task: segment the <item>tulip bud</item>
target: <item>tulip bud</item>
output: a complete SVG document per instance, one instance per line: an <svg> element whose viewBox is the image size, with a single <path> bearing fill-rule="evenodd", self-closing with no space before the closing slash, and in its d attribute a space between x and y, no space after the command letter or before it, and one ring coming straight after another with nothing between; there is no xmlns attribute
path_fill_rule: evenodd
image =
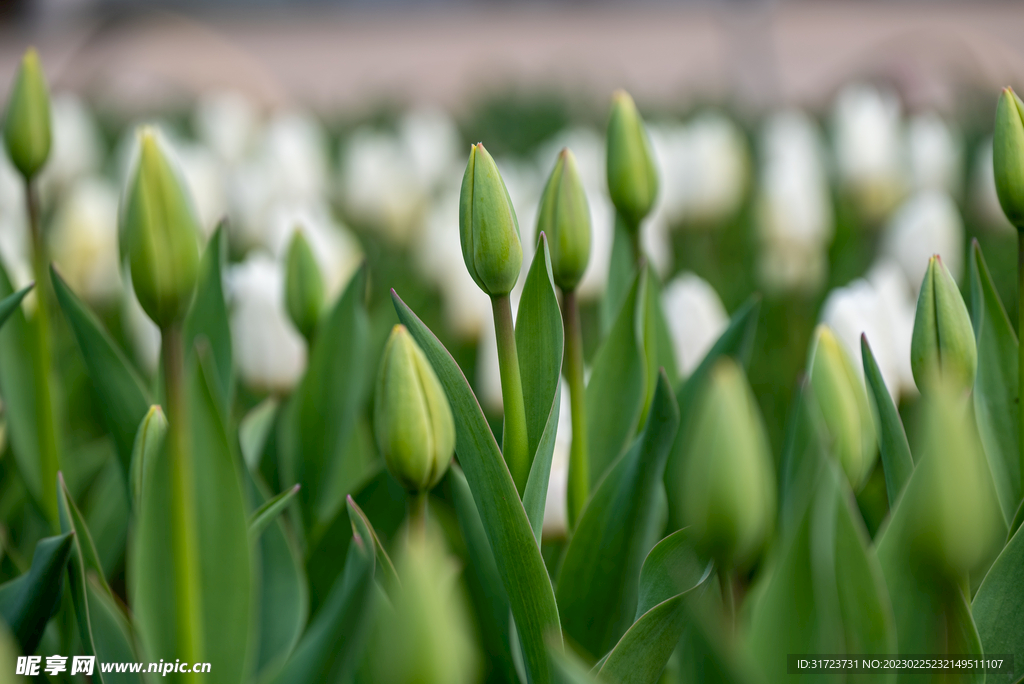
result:
<svg viewBox="0 0 1024 684"><path fill-rule="evenodd" d="M30 48L24 54L9 97L4 124L4 137L7 153L12 163L27 180L33 178L47 161L51 144L51 119L49 90L36 49Z"/></svg>
<svg viewBox="0 0 1024 684"><path fill-rule="evenodd" d="M657 197L659 181L651 144L646 129L633 100L627 92L619 90L613 96L612 110L607 130L607 179L610 196L617 210L626 220L629 226L635 230L652 208Z"/></svg>
<svg viewBox="0 0 1024 684"><path fill-rule="evenodd" d="M875 424L865 387L848 354L829 326L822 324L817 327L809 365L810 381L813 393L819 403L832 448L854 490L859 490L869 476L877 455Z"/></svg>
<svg viewBox="0 0 1024 684"><path fill-rule="evenodd" d="M395 562L399 582L389 588L390 605L382 601L370 655L372 681L382 684L468 684L478 680L480 660L477 645L473 638L466 597L460 585L458 565L446 551L439 529L428 528L425 534L410 535Z"/></svg>
<svg viewBox="0 0 1024 684"><path fill-rule="evenodd" d="M289 245L286 258L285 287L285 301L288 314L295 326L307 340L311 339L316 329L324 303L325 296L323 281L316 259L307 241L301 231L296 230Z"/></svg>
<svg viewBox="0 0 1024 684"><path fill-rule="evenodd" d="M977 349L971 321L958 287L939 256L931 257L920 291L915 317L911 345L911 365L915 382L923 392L940 376L951 384L966 390L973 386L977 362Z"/></svg>
<svg viewBox="0 0 1024 684"><path fill-rule="evenodd" d="M451 462L455 443L454 421L446 394L429 362L406 328L399 324L394 327L385 347L378 377L374 408L374 421L377 444L391 473L400 484L412 493L428 492L441 478Z"/></svg>
<svg viewBox="0 0 1024 684"><path fill-rule="evenodd" d="M1004 88L998 103L993 142L993 167L997 194L1004 213L1011 223L1019 229L1024 228L1024 104L1011 88Z"/></svg>
<svg viewBox="0 0 1024 684"><path fill-rule="evenodd" d="M723 357L712 369L696 409L684 457L682 476L681 510L684 524L692 526L698 547L725 568L740 566L754 559L765 543L774 523L775 501L775 481L766 432L756 407L755 400L739 365L730 357Z"/></svg>
<svg viewBox="0 0 1024 684"><path fill-rule="evenodd" d="M506 295L511 291L519 276L523 256L517 218L505 185L494 161L481 143L472 146L461 189L459 222L462 251L468 271L480 288L490 296Z"/></svg>
<svg viewBox="0 0 1024 684"><path fill-rule="evenodd" d="M139 301L148 316L160 327L182 320L191 302L196 284L199 260L198 241L200 229L187 188L162 147L154 129L145 126L139 133L139 150L122 199L120 217L121 229L127 246L133 286Z"/></svg>
<svg viewBox="0 0 1024 684"><path fill-rule="evenodd" d="M561 152L544 189L538 213L538 234L543 231L548 237L553 275L556 285L565 290L574 290L585 272L589 260L591 241L591 223L589 205L578 171L575 157L569 149L565 148Z"/></svg>

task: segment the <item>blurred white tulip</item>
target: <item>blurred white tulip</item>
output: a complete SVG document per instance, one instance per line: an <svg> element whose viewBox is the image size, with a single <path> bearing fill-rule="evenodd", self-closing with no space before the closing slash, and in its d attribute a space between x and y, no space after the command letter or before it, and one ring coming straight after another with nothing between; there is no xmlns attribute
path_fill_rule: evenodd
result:
<svg viewBox="0 0 1024 684"><path fill-rule="evenodd" d="M58 93L53 98L51 107L52 127L52 146L49 158L40 175L40 191L44 201L48 203L56 200L59 193L79 177L99 171L105 161L104 144L93 116L85 103L72 93Z"/></svg>
<svg viewBox="0 0 1024 684"><path fill-rule="evenodd" d="M256 252L241 263L230 267L226 277L227 293L229 301L233 353L242 381L254 389L278 393L286 392L293 388L305 370L307 350L305 342L288 318L283 302L283 271L280 263L267 254Z"/></svg>
<svg viewBox="0 0 1024 684"><path fill-rule="evenodd" d="M564 538L568 531L567 510L567 488L569 455L572 437L571 410L568 385L562 377L560 383L560 407L543 521L542 536L549 538Z"/></svg>
<svg viewBox="0 0 1024 684"><path fill-rule="evenodd" d="M904 193L907 183L901 134L901 111L899 99L894 93L865 84L851 84L842 89L836 101L833 117L836 159L840 180L847 189L853 193L865 214L873 220L884 217Z"/></svg>
<svg viewBox="0 0 1024 684"><path fill-rule="evenodd" d="M476 381L477 395L483 407L491 413L500 413L503 409L503 399L501 390L500 369L496 343L496 335L492 325L484 325L477 343Z"/></svg>
<svg viewBox="0 0 1024 684"><path fill-rule="evenodd" d="M972 170L971 201L974 209L983 220L983 225L992 231L1012 234L1016 232L1012 223L1008 220L1003 212L999 201L995 183L993 160L993 139L990 135L980 143L975 153Z"/></svg>
<svg viewBox="0 0 1024 684"><path fill-rule="evenodd" d="M256 139L259 124L256 109L252 102L239 91L217 91L203 95L197 103L193 116L193 121L199 140L215 154L225 164L234 164L239 162L251 151Z"/></svg>
<svg viewBox="0 0 1024 684"><path fill-rule="evenodd" d="M110 181L100 177L86 177L75 182L62 196L47 237L52 257L66 281L77 294L92 304L106 304L117 298L121 292L120 265L117 216L118 208L118 190Z"/></svg>
<svg viewBox="0 0 1024 684"><path fill-rule="evenodd" d="M408 154L407 162L411 164L420 186L431 193L444 184L451 173L459 173L459 168L463 163L459 131L451 117L442 110L434 108L421 108L408 111L398 123L399 138Z"/></svg>
<svg viewBox="0 0 1024 684"><path fill-rule="evenodd" d="M940 191L926 190L913 195L902 204L886 226L882 244L882 254L896 262L902 270L908 282L916 294L924 277L930 257L936 254L940 255L953 277L959 280L962 273L964 258L964 229L962 220L956 205L948 195Z"/></svg>
<svg viewBox="0 0 1024 684"><path fill-rule="evenodd" d="M717 293L709 283L695 274L686 271L678 275L665 285L662 292L662 306L673 343L676 362L681 374L688 376L699 364L728 324L728 315Z"/></svg>
<svg viewBox="0 0 1024 684"><path fill-rule="evenodd" d="M930 112L914 116L909 122L907 135L908 153L912 186L916 190L929 189L943 191L956 196L962 189L962 166L963 154L961 136L936 113Z"/></svg>
<svg viewBox="0 0 1024 684"><path fill-rule="evenodd" d="M176 143L175 150L183 174L189 188L205 238L209 238L219 221L225 217L227 212L227 198L223 180L225 175L225 167L208 148L194 143Z"/></svg>
<svg viewBox="0 0 1024 684"><path fill-rule="evenodd" d="M123 270L123 278L124 282L122 304L122 325L137 364L147 376L155 376L158 367L161 348L161 335L158 327L148 316L143 309L136 296L130 280L130 270L125 266Z"/></svg>
<svg viewBox="0 0 1024 684"><path fill-rule="evenodd" d="M769 290L815 292L822 286L827 275L827 249L834 232L831 198L825 169L824 148L817 126L806 114L798 111L785 111L774 115L766 122L762 135L762 161L757 209L757 225L761 251L759 263L760 279Z"/></svg>
<svg viewBox="0 0 1024 684"><path fill-rule="evenodd" d="M33 281L33 272L31 258L31 244L26 214L24 185L20 176L11 164L4 148L0 145L0 259L6 272L14 287L19 289ZM35 296L31 292L25 304L31 306Z"/></svg>

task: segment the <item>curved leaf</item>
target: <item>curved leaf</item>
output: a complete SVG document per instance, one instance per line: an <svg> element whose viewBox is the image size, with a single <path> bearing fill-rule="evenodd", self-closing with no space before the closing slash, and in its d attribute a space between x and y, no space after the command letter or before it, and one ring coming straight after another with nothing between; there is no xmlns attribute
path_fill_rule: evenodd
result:
<svg viewBox="0 0 1024 684"><path fill-rule="evenodd" d="M976 239L972 243L970 263L972 318L976 336L978 361L973 397L978 426L1005 521L1011 521L1022 499L1022 473L1019 428L1018 379L1018 344L1016 335L996 291L978 243Z"/></svg>
<svg viewBox="0 0 1024 684"><path fill-rule="evenodd" d="M201 260L195 298L185 321L184 333L186 349L193 350L199 338L204 338L212 355L215 385L223 409L227 411L233 395L233 360L229 319L223 288L222 270L226 255L226 220L222 220L209 240Z"/></svg>
<svg viewBox="0 0 1024 684"><path fill-rule="evenodd" d="M636 435L646 396L646 365L643 342L644 320L640 303L644 302L647 283L646 271L641 271L634 279L613 326L595 356L586 390L587 438L591 492L615 460L624 453Z"/></svg>
<svg viewBox="0 0 1024 684"><path fill-rule="evenodd" d="M890 508L894 507L897 500L913 471L914 465L909 445L901 418L884 381L865 334L861 334L862 361L869 394L871 398L879 437L880 452L886 484L887 495Z"/></svg>
<svg viewBox="0 0 1024 684"><path fill-rule="evenodd" d="M20 290L3 298L0 302L0 326L2 326L7 320L18 308L25 297L34 288L34 283L31 283Z"/></svg>
<svg viewBox="0 0 1024 684"><path fill-rule="evenodd" d="M160 406L152 405L146 414L138 428L132 451L129 472L132 508L137 513L141 510L142 498L145 487L145 481L159 452L163 449L167 428L167 421Z"/></svg>
<svg viewBox="0 0 1024 684"><path fill-rule="evenodd" d="M560 403L560 376L563 352L563 332L561 314L551 271L550 256L546 237L542 232L533 262L526 278L516 320L515 333L525 404L528 441L531 468L523 496L524 505L536 538L540 540Z"/></svg>
<svg viewBox="0 0 1024 684"><path fill-rule="evenodd" d="M1013 654L1015 664L1024 663L1024 534L1018 529L991 567L978 590L973 601L972 612L985 654ZM1013 682L1016 675L990 674L986 675L990 682Z"/></svg>
<svg viewBox="0 0 1024 684"><path fill-rule="evenodd" d="M599 671L600 678L623 684L653 684L657 681L683 633L688 617L685 603L690 593L706 589L712 576L713 564L700 562L693 548L688 531L684 529L671 534L656 545L646 559L640 573L638 606L636 620L605 659Z"/></svg>
<svg viewBox="0 0 1024 684"><path fill-rule="evenodd" d="M527 516L500 451L478 402L461 370L444 347L393 291L392 296L399 319L409 330L430 361L448 395L456 422L456 453L471 489L504 586L508 595L531 682L548 682L550 677L544 638L549 631L558 631L558 612L550 580Z"/></svg>
<svg viewBox="0 0 1024 684"><path fill-rule="evenodd" d="M31 654L35 652L47 623L59 606L62 591L64 571L72 552L73 533L69 532L59 536L49 537L40 540L35 547L31 568L24 574L0 586L0 617L8 626L20 645L23 653Z"/></svg>
<svg viewBox="0 0 1024 684"><path fill-rule="evenodd" d="M354 534L372 544L377 566L381 568L387 586L397 586L400 582L396 569L384 546L366 515L350 495L346 499L349 518L351 522Z"/></svg>
<svg viewBox="0 0 1024 684"><path fill-rule="evenodd" d="M115 344L96 317L71 290L55 269L51 266L51 277L56 297L80 348L90 378L98 396L100 409L114 442L127 482L134 442L139 425L149 408L151 401L145 386L123 352Z"/></svg>
<svg viewBox="0 0 1024 684"><path fill-rule="evenodd" d="M248 531L251 542L257 540L265 529L287 508L302 486L297 484L261 504L248 518Z"/></svg>
<svg viewBox="0 0 1024 684"><path fill-rule="evenodd" d="M652 519L656 512L656 490L661 487L665 463L679 423L679 413L667 378L661 373L647 423L643 432L630 449L616 461L587 502L565 554L557 581L557 597L564 630L579 646L595 658L611 649L633 621L636 611L640 570L648 550L646 542Z"/></svg>

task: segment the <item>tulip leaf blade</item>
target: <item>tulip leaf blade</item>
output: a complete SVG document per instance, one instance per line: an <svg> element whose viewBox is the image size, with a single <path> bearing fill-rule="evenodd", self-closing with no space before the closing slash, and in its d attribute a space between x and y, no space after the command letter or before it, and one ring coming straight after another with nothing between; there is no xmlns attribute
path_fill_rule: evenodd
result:
<svg viewBox="0 0 1024 684"><path fill-rule="evenodd" d="M153 405L146 414L138 428L133 447L129 469L129 487L132 495L131 502L132 508L137 514L141 507L142 497L145 490L145 483L153 464L164 444L166 436L167 422L160 405Z"/></svg>
<svg viewBox="0 0 1024 684"><path fill-rule="evenodd" d="M1024 585L1024 532L1018 529L992 565L973 599L972 612L985 653L1013 653L1015 663L1024 662L1024 593L1021 589ZM1011 684L1014 676L989 673L987 678L991 682L1004 682Z"/></svg>
<svg viewBox="0 0 1024 684"><path fill-rule="evenodd" d="M539 544L542 526L560 405L560 377L563 353L563 332L562 321L552 273L550 256L546 236L542 233L525 282L516 320L515 335L525 402L530 470L522 501Z"/></svg>
<svg viewBox="0 0 1024 684"><path fill-rule="evenodd" d="M557 583L557 598L565 634L592 656L598 657L611 649L634 620L638 597L638 578L647 552L648 534L656 509L656 490L661 487L665 463L679 423L679 415L674 396L665 374L661 373L645 428L628 451L617 459L587 501L565 553Z"/></svg>
<svg viewBox="0 0 1024 684"><path fill-rule="evenodd" d="M1001 508L1006 521L1011 521L1022 500L1022 466L1019 448L1018 369L1018 343L1016 335L996 291L979 245L975 239L972 244L970 259L971 304L972 318L976 337L978 362L973 397L979 431L995 484Z"/></svg>
<svg viewBox="0 0 1024 684"><path fill-rule="evenodd" d="M385 547L367 516L355 501L350 494L346 499L349 518L353 528L353 533L357 534L368 543L372 543L377 565L381 568L385 586L397 586L399 579L396 569Z"/></svg>
<svg viewBox="0 0 1024 684"><path fill-rule="evenodd" d="M251 541L257 540L266 528L283 513L300 490L301 486L297 484L262 503L248 518L248 531Z"/></svg>
<svg viewBox="0 0 1024 684"><path fill-rule="evenodd" d="M892 508L913 472L914 464L902 420L887 388L866 336L862 334L861 339L862 362L868 389L868 393L872 400L879 439L879 445L889 505Z"/></svg>
<svg viewBox="0 0 1024 684"><path fill-rule="evenodd" d="M18 308L23 300L34 287L34 282L13 293L6 296L0 302L0 327L4 326L3 325Z"/></svg>
<svg viewBox="0 0 1024 684"><path fill-rule="evenodd" d="M65 568L71 556L74 533L70 532L57 536L43 538L36 544L31 565L28 571L0 586L0 616L10 629L12 634L19 643L23 653L33 653L37 648L47 623L59 606Z"/></svg>
<svg viewBox="0 0 1024 684"><path fill-rule="evenodd" d="M84 649L88 655L94 655L102 662L120 662L138 660L133 646L129 620L118 604L104 578L102 564L84 519L73 500L62 475L58 474L58 501L61 532L74 534L67 568L72 602ZM142 681L137 673L104 673L97 670L98 679L105 683Z"/></svg>
<svg viewBox="0 0 1024 684"><path fill-rule="evenodd" d="M520 500L513 481L481 408L460 368L434 335L393 291L392 296L399 319L409 330L431 363L449 397L456 425L456 452L476 502L504 586L508 595L531 682L547 682L550 678L545 641L548 631L559 629L558 611L550 580L528 518Z"/></svg>
<svg viewBox="0 0 1024 684"><path fill-rule="evenodd" d="M586 390L587 441L591 492L619 456L626 451L636 435L646 396L646 364L643 341L643 310L640 305L644 300L647 280L646 271L640 271L634 278L614 323L595 356Z"/></svg>
<svg viewBox="0 0 1024 684"><path fill-rule="evenodd" d="M602 678L622 684L654 684L658 679L683 633L688 621L687 600L696 593L703 592L711 582L713 564L699 561L687 529L675 532L659 542L648 554L640 573L637 615L634 622L603 661L598 673Z"/></svg>
<svg viewBox="0 0 1024 684"><path fill-rule="evenodd" d="M210 350L215 371L216 388L225 410L230 406L233 390L233 358L228 314L223 287L222 273L226 257L227 226L225 220L221 220L210 238L199 264L199 273L194 300L186 318L184 331L186 348L190 350L195 348L197 339L205 338Z"/></svg>

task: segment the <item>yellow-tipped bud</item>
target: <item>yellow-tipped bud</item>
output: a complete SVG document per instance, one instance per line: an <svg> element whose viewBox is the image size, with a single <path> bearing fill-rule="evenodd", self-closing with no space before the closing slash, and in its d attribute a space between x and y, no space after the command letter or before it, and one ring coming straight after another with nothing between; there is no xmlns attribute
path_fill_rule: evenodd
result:
<svg viewBox="0 0 1024 684"><path fill-rule="evenodd" d="M922 392L927 392L939 377L965 391L973 387L977 363L977 348L970 316L956 283L938 255L931 257L919 294L911 342L911 365L915 381Z"/></svg>
<svg viewBox="0 0 1024 684"><path fill-rule="evenodd" d="M565 290L575 289L586 269L589 260L591 243L591 221L588 201L579 175L575 158L570 149L566 148L561 151L543 192L538 214L538 236L542 231L548 237L553 275L556 285Z"/></svg>
<svg viewBox="0 0 1024 684"><path fill-rule="evenodd" d="M651 144L642 119L630 94L620 90L613 95L612 109L607 132L607 180L610 195L618 213L623 216L631 229L636 230L642 220L652 209L658 193L659 180Z"/></svg>
<svg viewBox="0 0 1024 684"><path fill-rule="evenodd" d="M4 123L4 140L8 156L13 164L26 179L31 179L39 172L48 158L51 145L51 116L49 90L38 54L34 48L29 48L24 54L9 96Z"/></svg>
<svg viewBox="0 0 1024 684"><path fill-rule="evenodd" d="M319 321L324 304L325 297L323 280L315 257L309 244L300 230L296 230L289 245L286 258L285 279L285 300L287 312L294 325L307 340L312 339Z"/></svg>
<svg viewBox="0 0 1024 684"><path fill-rule="evenodd" d="M1004 213L1012 224L1019 229L1024 229L1024 103L1011 88L1004 88L998 103L993 141L993 166L997 194Z"/></svg>

